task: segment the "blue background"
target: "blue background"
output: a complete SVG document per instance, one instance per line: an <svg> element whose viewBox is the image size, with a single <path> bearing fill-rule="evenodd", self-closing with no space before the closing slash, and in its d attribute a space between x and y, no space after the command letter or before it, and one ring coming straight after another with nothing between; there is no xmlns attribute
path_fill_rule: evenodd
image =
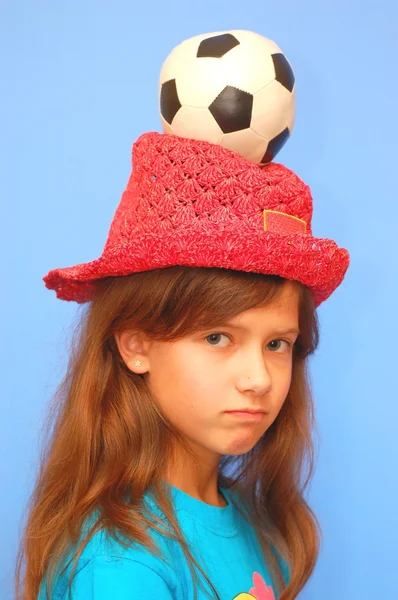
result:
<svg viewBox="0 0 398 600"><path fill-rule="evenodd" d="M2 369L0 438L2 491L0 505L2 523L0 600L12 598L12 580L17 542L38 463L44 411L66 367L66 344L79 306L55 299L55 293L45 289L42 277L52 268L89 261L100 256L115 209L130 173L131 143L144 131L160 130L157 103L158 76L164 59L176 44L192 35L227 29L250 29L276 41L292 63L297 79L297 116L293 136L275 159L292 169L310 185L314 199L313 232L317 237L330 237L351 251L351 265L343 283L319 310L322 343L310 363L320 435L317 470L307 497L323 526L324 540L316 570L300 597L304 600L360 600L397 597L397 400L397 210L397 7L392 1L338 0L331 2L286 0L282 2L197 0L166 2L41 2L0 2L1 120L0 150L2 225L1 363Z"/></svg>

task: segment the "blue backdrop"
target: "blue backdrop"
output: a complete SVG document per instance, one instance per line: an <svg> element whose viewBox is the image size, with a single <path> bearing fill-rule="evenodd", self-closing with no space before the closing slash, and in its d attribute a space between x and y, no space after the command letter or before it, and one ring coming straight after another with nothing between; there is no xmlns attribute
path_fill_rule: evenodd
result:
<svg viewBox="0 0 398 600"><path fill-rule="evenodd" d="M162 63L175 44L192 35L226 29L251 29L276 41L291 61L297 78L297 117L293 136L275 159L297 172L312 189L314 200L313 233L319 237L330 237L350 251L352 264L342 285L320 309L321 344L311 364L320 435L317 470L307 497L323 526L324 540L316 571L300 597L304 600L361 600L397 597L396 563L397 515L397 395L395 382L398 334L397 319L397 169L397 7L392 1L338 0L331 2L286 0L282 2L198 0L166 2L98 1L0 2L1 120L0 144L2 279L2 380L0 436L2 490L0 508L2 522L0 600L11 600L16 547L39 457L42 420L48 402L66 367L66 346L78 305L57 300L54 292L45 289L42 279L49 269L91 260L100 256L112 217L129 176L131 144L141 132L160 129L157 104L158 75Z"/></svg>

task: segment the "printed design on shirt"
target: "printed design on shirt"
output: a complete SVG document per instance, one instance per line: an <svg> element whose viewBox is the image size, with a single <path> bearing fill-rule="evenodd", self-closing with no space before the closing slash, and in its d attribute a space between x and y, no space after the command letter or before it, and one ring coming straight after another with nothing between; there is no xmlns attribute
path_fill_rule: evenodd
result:
<svg viewBox="0 0 398 600"><path fill-rule="evenodd" d="M249 593L243 592L238 594L233 600L275 600L274 592L272 586L267 586L264 580L260 574L254 571L253 576L253 580L254 586L250 589Z"/></svg>

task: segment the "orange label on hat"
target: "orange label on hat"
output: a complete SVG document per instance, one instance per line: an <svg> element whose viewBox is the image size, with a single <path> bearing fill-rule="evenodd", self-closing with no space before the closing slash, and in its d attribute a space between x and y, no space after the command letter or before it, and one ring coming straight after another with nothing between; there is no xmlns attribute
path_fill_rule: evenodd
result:
<svg viewBox="0 0 398 600"><path fill-rule="evenodd" d="M283 235L287 235L297 233L304 233L307 229L307 224L303 219L278 211L264 209L264 230L269 231Z"/></svg>

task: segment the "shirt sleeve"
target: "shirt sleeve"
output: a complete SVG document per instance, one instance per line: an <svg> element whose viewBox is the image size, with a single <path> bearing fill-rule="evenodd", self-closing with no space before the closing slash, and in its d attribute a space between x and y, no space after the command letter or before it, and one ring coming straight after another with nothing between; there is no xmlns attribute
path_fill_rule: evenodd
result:
<svg viewBox="0 0 398 600"><path fill-rule="evenodd" d="M172 590L164 578L149 566L132 559L112 557L101 555L93 558L79 571L74 575L70 600L127 600L173 600ZM67 592L65 600L69 600Z"/></svg>

